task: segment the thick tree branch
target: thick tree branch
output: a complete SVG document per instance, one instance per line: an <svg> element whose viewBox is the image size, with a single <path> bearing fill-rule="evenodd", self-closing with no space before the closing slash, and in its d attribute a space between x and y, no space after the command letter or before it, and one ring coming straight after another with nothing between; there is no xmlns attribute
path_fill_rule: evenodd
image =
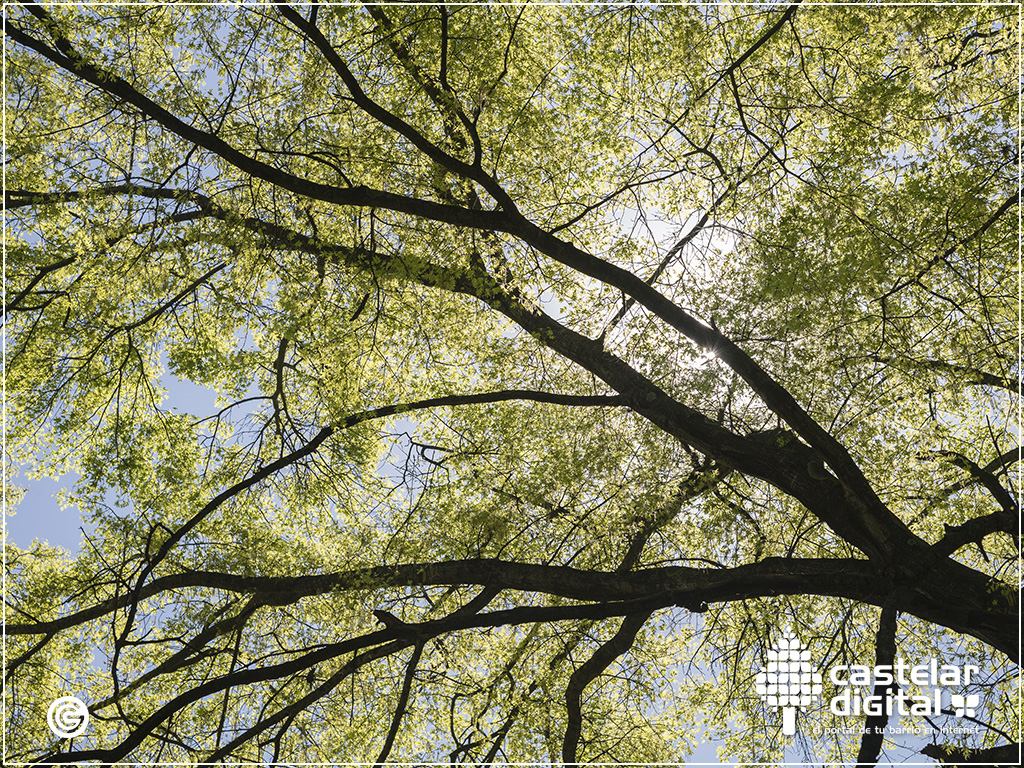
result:
<svg viewBox="0 0 1024 768"><path fill-rule="evenodd" d="M946 525L943 537L933 545L933 550L937 556L948 557L965 545L972 542L980 543L987 535L998 532L1008 533L1016 542L1018 538L1019 517L1002 512L992 514L974 518L956 526Z"/></svg>
<svg viewBox="0 0 1024 768"><path fill-rule="evenodd" d="M675 399L595 341L575 332L538 310L490 276L444 269L429 262L404 260L406 275L423 284L476 297L516 322L550 348L598 376L625 397L627 405L659 427L729 468L764 479L798 499L844 538L872 557L888 562L896 551L923 550L927 546L882 504L843 447L800 408L790 394L763 372L753 361L730 342L731 349L771 383L765 385L793 406L773 409L801 417L841 453L851 471L864 482L852 484L858 492L823 469L819 453L798 441L767 445L739 436ZM685 316L687 324L696 321L633 275L584 253L581 260L591 267L597 261L603 266L594 276L629 275L625 282L636 283L666 305L666 314ZM718 332L700 325L708 333L724 339ZM575 266L586 274L588 267L578 262ZM898 569L899 559L890 564Z"/></svg>
<svg viewBox="0 0 1024 768"><path fill-rule="evenodd" d="M383 746L376 762L376 768L382 768L389 756L406 710L417 666L423 651L423 643L416 645L407 666L400 694L393 714L391 723Z"/></svg>
<svg viewBox="0 0 1024 768"><path fill-rule="evenodd" d="M1015 518L1019 511L1018 505L1011 495L999 482L993 473L982 467L967 457L957 452L949 450L933 452L937 455L947 458L952 464L965 470L981 485L989 492L1005 514Z"/></svg>
<svg viewBox="0 0 1024 768"><path fill-rule="evenodd" d="M131 194L144 194L148 197L176 200L187 199L192 193L173 189L150 187L132 184L116 184L83 189L60 191L6 190L4 194L4 206L8 211L26 207L44 206L89 199Z"/></svg>
<svg viewBox="0 0 1024 768"><path fill-rule="evenodd" d="M577 765L577 753L582 727L582 713L580 700L584 690L617 658L625 653L631 648L636 636L652 613L646 612L626 616L615 635L599 647L583 665L572 674L567 686L565 695L567 714L567 723L562 745L562 758L564 765Z"/></svg>
<svg viewBox="0 0 1024 768"><path fill-rule="evenodd" d="M519 228L512 228L512 232L554 259L585 274L622 290L671 326L714 354L743 378L767 405L793 428L828 464L843 487L839 492L844 507L856 506L863 530L856 536L856 546L887 561L913 538L906 526L885 507L845 448L801 407L792 395L724 334L701 323L632 273L595 257L557 239L524 220ZM726 431L701 416L703 423L691 423L683 433L678 422L671 431L698 449L737 469L741 469L722 449L721 443L704 436L713 431L717 436ZM572 350L556 348L580 363L585 349L591 361L607 355L598 343L578 336ZM662 410L669 406L670 399L654 392L653 406ZM615 383L604 372L598 372L608 383L620 391L629 391L636 387ZM511 317L507 302L488 302ZM655 420L643 406L636 408L664 428L664 419ZM529 320L518 313L515 321ZM622 375L615 375L616 381L622 381Z"/></svg>
<svg viewBox="0 0 1024 768"><path fill-rule="evenodd" d="M617 600L636 599L666 592L693 603L729 597L794 593L815 583L832 592L859 591L877 597L885 584L866 560L847 559L822 560L771 558L733 569L702 569L679 566L631 571L605 572L491 559L476 559L377 567L317 575L288 577L252 577L212 571L185 571L151 580L137 595L141 601L168 591L204 587L254 596L259 606L289 605L305 597L339 591L415 586L445 586L471 584L495 588L544 593L575 600ZM9 623L5 628L8 635L46 634L81 624L128 605L132 596L123 594L98 605L57 619L35 623Z"/></svg>
<svg viewBox="0 0 1024 768"><path fill-rule="evenodd" d="M876 666L886 666L891 667L895 660L896 646L897 610L891 606L891 599L881 610L875 642L876 652ZM879 757L889 716L883 712L882 714L866 716L864 729L856 764L874 766ZM887 700L890 686L878 684L872 693L883 701Z"/></svg>
<svg viewBox="0 0 1024 768"><path fill-rule="evenodd" d="M969 479L966 478L947 485L937 493L928 498L926 508L921 514L922 518L938 502L948 498L959 491L964 489L978 481L973 476ZM991 461L981 469L998 480L997 473L1020 460L1022 451L1018 448L1012 448Z"/></svg>
<svg viewBox="0 0 1024 768"><path fill-rule="evenodd" d="M446 586L472 584L500 589L542 593L574 600L654 600L660 605L680 605L699 612L711 603L790 594L808 594L842 597L881 606L893 587L870 561L851 559L811 559L767 558L755 563L724 569L676 567L645 569L621 573L580 570L566 567L483 559L387 566L311 576L291 577L244 577L226 573L195 571L160 577L140 589L137 596L123 596L66 617L37 624L10 624L8 634L45 634L82 623L121 607L173 589L204 587L257 596L262 605L287 605L309 596L356 589L416 586ZM948 560L936 567L933 576L901 591L896 609L983 639L1012 658L1016 658L1016 600L1011 597L992 610L992 594L986 577L979 588L971 570Z"/></svg>

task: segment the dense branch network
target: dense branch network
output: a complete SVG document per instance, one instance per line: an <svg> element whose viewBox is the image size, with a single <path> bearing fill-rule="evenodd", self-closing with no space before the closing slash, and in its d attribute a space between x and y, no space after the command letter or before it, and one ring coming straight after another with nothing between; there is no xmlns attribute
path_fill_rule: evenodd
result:
<svg viewBox="0 0 1024 768"><path fill-rule="evenodd" d="M102 626L109 634L111 692L94 706L99 718L126 722L107 747L31 753L38 761L121 761L151 740L174 742L172 725L200 701L224 696L213 748L187 749L211 762L230 759L255 742L276 761L297 718L328 703L360 675L404 658L381 740L374 750L379 765L388 760L415 710L418 687L459 636L528 626L527 639L550 627L573 627L534 666L489 732L483 725L499 682L479 687L485 703L461 742L452 717L453 755L497 760L513 727L553 676L562 674L564 723L555 743L563 761L575 764L586 747L586 692L631 651L655 614L780 597L823 596L882 609L873 644L878 663L893 663L900 614L961 633L1018 662L1017 594L992 574L957 559L963 548L999 534L1019 553L1018 506L1005 482L1013 451L986 462L948 448L932 454L968 474L926 498L921 520L973 485L984 489L999 509L945 525L940 535L918 532L844 441L782 377L662 285L714 217L747 197L769 157L796 183L814 186L788 157L789 135L802 125L783 123L776 140L762 138L752 116L770 105L743 92L756 87L743 74L789 32L799 42L798 4L769 15L744 48L691 93L687 105L650 146L659 147L676 131L726 176L719 156L684 133L694 114L734 108L739 133L756 149L693 226L656 259L647 277L583 244L578 225L647 183L626 181L564 224L552 224L517 199L512 182L485 168L489 150L485 103L503 88L525 8L510 21L499 74L479 87L478 104L470 108L453 86L454 9L438 9L438 75L415 43L419 20L402 27L397 10L366 4L385 59L416 87L409 97L442 126L439 137L372 94L381 89L337 41L322 15L279 4L269 23L318 62L376 142L401 148L434 173L425 191L360 179L359 162L330 162L346 180L342 187L268 159L273 153L211 123L205 128L185 116L184 107L114 71L58 13L30 1L4 26L11 45L50 65L126 114L134 114L246 183L219 190L214 183L175 186L176 170L162 183L132 177L73 188L17 186L4 191L7 212L82 210L85 218L111 204L150 201L149 213L104 236L107 249L194 226L181 251L220 237L236 244L233 255L198 266L196 274L174 274L176 288L133 318L103 330L75 373L111 357L118 344L181 322L184 307L206 310L200 290L216 296L232 287L241 243L252 237L262 254L298 254L316 265L312 297L287 328L267 321L259 333L273 336L272 393L236 401L269 400L272 411L252 442L250 465L239 479L214 476L194 505L148 527L142 552L130 554L68 600L33 614L8 601L20 618L6 623L6 635L31 641L8 663L8 681L34 666L65 636ZM537 562L445 553L437 559L299 575L263 576L189 567L187 553L216 543L223 517L261 492L280 502L317 462L329 464L365 424L477 411L500 405L633 415L694 460L694 470L634 520L604 568ZM345 412L318 407L301 416L297 360L308 354L297 336L334 278L371 280L379 297L391 283L466 302L464 306L504 317L532 339L534 355L559 360L593 382L585 394L544 391L515 384L494 391L447 393ZM741 493L725 482L734 475L776 490L811 516L805 531L827 526L828 556L765 556L728 568L644 564L645 551L689 507L716 498L761 529ZM612 340L640 311L667 339L711 356L733 382L717 418ZM29 353L34 325L93 268L94 254L78 253L23 267L4 317L32 318L16 356ZM278 637L272 624L290 620L313 602L378 597L405 608L402 619L382 607L371 612L385 627L368 631L360 618L341 640L296 644ZM622 296L611 321L584 328L573 314L543 301L539 283L518 261L525 252L556 288L562 275ZM974 227L878 296L885 328L889 307L966 248L991 234L1020 199L1019 190L978 211ZM873 365L965 378L972 385L1019 394L1019 375L956 363L870 352ZM177 634L153 615L188 595L210 595L210 610ZM229 698L259 685L273 692L251 724L225 731ZM133 711L132 696L210 663L205 678L144 711ZM777 425L772 429L725 424L725 412L738 388ZM529 487L519 494L492 487L493 497L540 508L549 522L570 514ZM165 653L123 685L120 672L146 645ZM333 217L369 217L370 234L345 240ZM863 739L857 761L873 764L884 750L880 735ZM473 245L465 249L406 246L418 237ZM251 202L266 193L288 199L276 213ZM362 315L373 292L366 292L348 317L350 327ZM507 679L526 652L526 639L503 668ZM514 378L488 359L472 374L485 381L489 367ZM379 310L371 325L373 337L388 314ZM268 638L267 650L248 647L256 636ZM51 398L74 389L69 375ZM263 455L263 441L276 442L276 456ZM475 514L469 498L456 514ZM427 512L411 501L409 517ZM288 282L283 265L272 280ZM490 538L503 526L490 518ZM443 608L450 595L463 606Z"/></svg>

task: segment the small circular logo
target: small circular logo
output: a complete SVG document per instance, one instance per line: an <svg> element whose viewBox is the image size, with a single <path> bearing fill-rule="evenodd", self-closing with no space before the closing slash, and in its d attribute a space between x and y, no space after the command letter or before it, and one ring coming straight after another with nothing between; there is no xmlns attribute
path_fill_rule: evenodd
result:
<svg viewBox="0 0 1024 768"><path fill-rule="evenodd" d="M88 708L84 702L73 696L65 696L57 699L52 702L47 712L47 723L52 732L59 738L72 738L83 733L88 724L89 718Z"/></svg>

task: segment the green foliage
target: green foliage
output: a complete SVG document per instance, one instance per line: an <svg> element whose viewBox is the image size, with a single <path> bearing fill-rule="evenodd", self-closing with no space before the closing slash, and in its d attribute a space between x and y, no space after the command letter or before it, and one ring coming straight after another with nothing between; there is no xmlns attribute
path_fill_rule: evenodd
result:
<svg viewBox="0 0 1024 768"><path fill-rule="evenodd" d="M1018 574L1015 395L1019 395L1017 278L1017 13L1005 6L356 6L24 5L9 7L6 55L6 462L29 477L80 475L65 499L80 510L86 535L78 552L7 542L7 761L258 762L681 762L711 733L736 761L853 761L860 737L809 735L845 724L820 701L801 715L797 743L780 734L778 715L754 693L754 677L778 631L795 630L820 663L874 664L880 607L896 605L899 655L981 665L982 734L948 737L949 750L985 750L1019 729L1013 668ZM69 693L88 700L94 724L72 743L55 739L44 724L47 703ZM622 640L623 616L650 615L636 637ZM185 384L205 389L214 405L180 395ZM585 676L576 726L571 690Z"/></svg>

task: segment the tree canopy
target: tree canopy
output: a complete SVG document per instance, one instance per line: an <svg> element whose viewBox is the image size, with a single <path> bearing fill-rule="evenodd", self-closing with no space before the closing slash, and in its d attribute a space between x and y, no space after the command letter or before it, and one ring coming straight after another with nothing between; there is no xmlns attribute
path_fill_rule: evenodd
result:
<svg viewBox="0 0 1024 768"><path fill-rule="evenodd" d="M1018 299L1019 106L1017 6L577 5L102 5L26 2L6 5L6 453L9 505L18 500L14 473L79 477L65 498L82 512L81 550L5 542L6 760L24 762L680 762L710 733L730 760L915 761L1012 761L1019 753ZM754 683L773 643L788 629L806 645L819 668L929 659L981 670L952 693L977 697L974 732L938 732L911 747L871 728L887 718L835 716L825 696L799 711L795 741ZM83 698L92 716L84 734L62 741L46 727L46 706L64 694ZM185 382L209 390L213 406L182 395ZM949 710L929 718L934 727L968 722ZM17 513L33 515L31 492Z"/></svg>

